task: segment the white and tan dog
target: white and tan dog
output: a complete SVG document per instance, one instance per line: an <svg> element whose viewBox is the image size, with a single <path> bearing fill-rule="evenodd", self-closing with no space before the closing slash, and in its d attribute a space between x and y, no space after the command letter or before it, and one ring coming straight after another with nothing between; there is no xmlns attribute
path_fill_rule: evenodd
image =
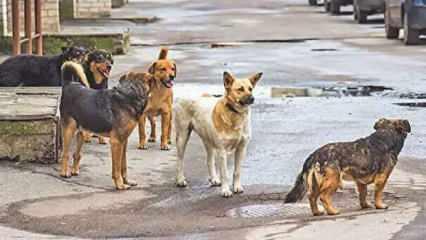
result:
<svg viewBox="0 0 426 240"><path fill-rule="evenodd" d="M221 186L222 196L227 197L233 196L228 182L227 153L235 153L235 163L233 178L233 193L242 193L243 191L240 180L240 174L241 162L245 158L247 146L251 135L250 110L249 106L254 103L254 98L252 93L253 89L262 76L262 73L258 73L247 79L236 79L230 73L224 72L224 78L225 96L219 100L212 98L204 98L197 100L177 100L175 107L176 144L178 157L177 162L177 186L181 187L185 187L187 183L184 176L184 152L192 130L193 130L199 135L203 142L207 153L207 160L211 186ZM217 157L220 162L220 180L216 173L215 158Z"/></svg>

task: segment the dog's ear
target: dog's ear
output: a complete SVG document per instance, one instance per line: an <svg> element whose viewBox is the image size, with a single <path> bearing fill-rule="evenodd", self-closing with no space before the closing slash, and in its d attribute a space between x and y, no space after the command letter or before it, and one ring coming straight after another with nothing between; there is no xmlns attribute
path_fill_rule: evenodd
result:
<svg viewBox="0 0 426 240"><path fill-rule="evenodd" d="M380 118L382 119L377 120L375 124L374 125L374 129L377 130L381 128L384 128L385 125L388 120L384 118Z"/></svg>
<svg viewBox="0 0 426 240"><path fill-rule="evenodd" d="M264 73L261 72L257 73L250 77L249 79L253 87L255 87L258 81L259 81L263 74Z"/></svg>
<svg viewBox="0 0 426 240"><path fill-rule="evenodd" d="M225 71L223 75L224 86L226 90L227 89L231 88L232 85L235 79L229 72Z"/></svg>
<svg viewBox="0 0 426 240"><path fill-rule="evenodd" d="M409 133L411 132L411 128L410 124L408 120L398 120L397 126L397 130L402 133Z"/></svg>
<svg viewBox="0 0 426 240"><path fill-rule="evenodd" d="M174 75L176 78L177 74L177 68L176 63L173 62L174 67L174 71L175 75Z"/></svg>
<svg viewBox="0 0 426 240"><path fill-rule="evenodd" d="M123 81L127 80L127 76L128 74L127 73L123 75L119 78L119 82L121 83Z"/></svg>
<svg viewBox="0 0 426 240"><path fill-rule="evenodd" d="M155 72L156 62L155 62L152 64L151 65L148 70L148 71L150 74L154 74Z"/></svg>
<svg viewBox="0 0 426 240"><path fill-rule="evenodd" d="M164 47L162 47L159 54L158 60L162 60L167 59L168 52L168 48Z"/></svg>

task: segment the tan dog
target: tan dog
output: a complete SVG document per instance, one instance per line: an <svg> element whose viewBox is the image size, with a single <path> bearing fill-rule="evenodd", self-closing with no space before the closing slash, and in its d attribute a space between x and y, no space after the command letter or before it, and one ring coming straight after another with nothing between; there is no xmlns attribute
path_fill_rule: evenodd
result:
<svg viewBox="0 0 426 240"><path fill-rule="evenodd" d="M172 124L172 110L173 94L172 89L177 70L176 69L176 64L167 58L168 50L167 48L162 48L157 61L152 64L149 69L149 73L153 75L154 80L152 85L149 99L144 113L139 120L139 149L147 149L145 126L147 117L149 119L151 127L151 133L148 142L156 142L156 126L155 117L159 115L161 116L161 127L162 131L161 140L161 150L169 150L170 139ZM129 72L129 73L121 77L121 79L126 79L133 74L137 74L137 72Z"/></svg>
<svg viewBox="0 0 426 240"><path fill-rule="evenodd" d="M398 119L394 120L384 119L380 119L375 123L374 128L376 131L369 136L350 142L330 143L318 149L307 158L292 190L286 195L285 203L292 203L302 199L307 192L313 216L323 215L316 204L319 197L328 215L333 215L339 214L339 211L333 207L331 197L342 184L342 179L355 181L358 189L361 208L369 208L371 207L367 200L367 184L375 184L375 207L378 209L385 209L388 207L383 202L382 197L384 188L390 175L398 160L398 156L403 147L407 134L411 131L411 127L408 121Z"/></svg>
<svg viewBox="0 0 426 240"><path fill-rule="evenodd" d="M222 194L223 197L229 197L233 195L228 183L227 154L230 152L235 152L235 162L233 184L233 193L242 193L243 189L240 180L240 169L242 160L245 158L246 150L251 135L250 112L250 105L254 103L254 99L252 92L258 81L259 81L263 73L258 73L247 79L237 79L225 71L224 76L225 96L218 101L216 98L208 98L204 97L198 100L187 100L181 99L176 102L175 113L176 144L178 157L177 166L177 186L181 187L185 187L187 183L184 176L183 165L184 155L185 149L191 133L193 129L201 138L207 151L207 160L210 179L210 183L214 186L221 186ZM215 160L216 156L220 159L220 181L216 174Z"/></svg>

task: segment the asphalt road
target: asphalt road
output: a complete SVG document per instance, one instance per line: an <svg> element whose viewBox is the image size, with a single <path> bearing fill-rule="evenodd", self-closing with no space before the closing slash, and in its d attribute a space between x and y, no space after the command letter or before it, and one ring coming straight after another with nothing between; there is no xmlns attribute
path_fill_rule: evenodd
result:
<svg viewBox="0 0 426 240"><path fill-rule="evenodd" d="M132 1L125 9L116 9L112 16L159 16L161 21L144 26L124 21L108 21L82 25L72 24L65 26L65 31L106 31L112 28L130 28L132 35L132 47L129 55L115 57L114 76L133 68L145 69L156 56L160 45L169 45L170 56L176 60L178 70L177 83L174 89L175 97L197 97L204 93L223 94L222 73L226 69L241 77L261 70L265 74L255 91L256 103L253 107L253 137L243 169L242 182L246 190L245 194L224 200L219 195L219 190L208 186L205 156L199 139L194 135L189 144L185 169L190 185L186 190L174 188L175 150L160 153L158 143L144 153L136 149L137 136L135 131L129 142L129 174L141 184L136 189L122 193L113 192L110 177L109 147L91 143L84 147L81 176L66 181L57 177L57 166L0 163L0 183L5 190L0 193L0 230L6 238L34 239L69 236L96 238L200 239L323 239L327 238L352 239L425 239L426 170L424 140L426 133L423 108L405 107L394 104L421 101L410 97L421 96L426 90L426 45L405 47L400 40L385 40L382 15L365 25L354 24L351 15L329 16L323 13L323 8L308 7L307 2L298 0L236 1L213 1L175 0L171 1ZM382 117L403 118L411 121L413 132L408 137L401 155L401 160L386 189L385 199L392 207L386 211L359 211L353 185L349 184L336 195L335 202L344 211L341 217L310 218L307 202L294 205L283 205L282 200L309 153L328 142L353 140L371 134L375 120ZM330 88L325 97L307 97L271 98L272 87L309 88L316 92ZM387 87L393 89L359 96L347 96L343 93L350 88L361 89L366 86ZM215 48L211 45L224 42L234 43ZM351 6L344 9L350 13Z"/></svg>

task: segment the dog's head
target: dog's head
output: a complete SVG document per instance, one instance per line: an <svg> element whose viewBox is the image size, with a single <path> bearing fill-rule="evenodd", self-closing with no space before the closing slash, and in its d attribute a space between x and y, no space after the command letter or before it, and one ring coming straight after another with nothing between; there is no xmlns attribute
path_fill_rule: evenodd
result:
<svg viewBox="0 0 426 240"><path fill-rule="evenodd" d="M151 64L149 68L149 73L153 75L154 79L159 83L160 83L167 88L169 88L173 87L175 78L176 78L177 70L175 62L171 60L167 59L168 49L166 48L162 48L159 55L158 60Z"/></svg>
<svg viewBox="0 0 426 240"><path fill-rule="evenodd" d="M92 73L97 84L99 84L103 81L108 80L109 77L112 69L112 66L114 63L112 56L112 54L104 50L94 50L87 54L86 61L86 63L89 67Z"/></svg>
<svg viewBox="0 0 426 240"><path fill-rule="evenodd" d="M258 73L248 78L242 79L237 79L231 74L227 72L224 72L223 78L225 90L225 96L232 104L234 108L243 108L247 107L252 104L253 104L255 99L253 95L253 90L258 82L262 76L262 73Z"/></svg>
<svg viewBox="0 0 426 240"><path fill-rule="evenodd" d="M72 61L78 63L83 63L85 57L88 52L88 51L86 48L77 46L74 46L70 47L62 47L62 54L64 58L64 62L67 61Z"/></svg>
<svg viewBox="0 0 426 240"><path fill-rule="evenodd" d="M133 81L144 84L143 85L145 93L149 93L152 88L153 82L154 84L154 80L153 75L147 72L130 72L126 74L121 76L119 80L120 84L121 83L124 81Z"/></svg>
<svg viewBox="0 0 426 240"><path fill-rule="evenodd" d="M398 119L388 119L382 118L375 122L374 128L375 130L384 129L391 129L395 130L400 133L405 134L406 134L411 132L411 128L410 124L408 120Z"/></svg>

